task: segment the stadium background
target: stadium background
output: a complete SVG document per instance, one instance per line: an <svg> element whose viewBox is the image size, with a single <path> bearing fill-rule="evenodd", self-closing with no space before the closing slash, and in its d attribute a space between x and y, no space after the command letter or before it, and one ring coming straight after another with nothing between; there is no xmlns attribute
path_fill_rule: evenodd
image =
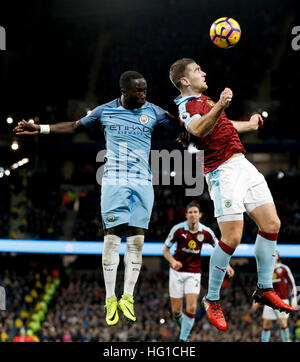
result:
<svg viewBox="0 0 300 362"><path fill-rule="evenodd" d="M103 233L100 217L100 189L95 180L97 151L105 148L101 129L73 136L15 137L11 131L18 121L32 119L42 124L79 119L90 109L119 96L118 78L123 71L133 69L142 73L148 81L148 99L175 114L176 110L173 100L178 94L167 77L170 64L179 57L193 57L207 74L208 89L206 93L216 100L225 86L232 88L235 97L227 113L232 120L247 120L252 111L267 112L264 127L257 132L240 136L247 151L247 156L266 177L277 205L282 224L278 244L299 244L300 219L299 196L299 180L300 140L297 130L300 71L299 66L300 51L293 51L291 29L300 24L296 11L296 1L257 1L242 3L235 1L180 0L124 1L36 1L20 2L17 12L14 3L7 3L0 15L0 25L6 28L7 50L0 53L1 102L0 111L0 238L10 240L46 240L103 241ZM177 330L169 315L168 292L168 266L161 256L146 256L136 293L136 309L138 321L130 330L121 324L113 329L106 328L103 315L104 290L100 255L47 254L0 252L0 280L6 291L6 311L1 312L0 325L1 341L8 341L31 330L40 341L123 341L127 340L150 341L172 341L177 339ZM250 308L250 297L257 281L254 257L232 258L237 276L224 282L222 293L230 327L226 333L218 332L210 326L199 308L191 341L259 341L262 323L260 311L254 314ZM184 218L184 207L190 199L184 196L184 187L172 186L155 187L156 199L146 242L163 242L171 227ZM211 22L222 16L230 16L239 21L242 29L242 39L235 48L228 50L217 49L208 38ZM179 147L175 142L175 136L160 128L154 134L151 148L172 150ZM219 235L211 203L206 190L198 199L204 211L203 221ZM300 285L299 252L292 257L283 259L295 276L296 284ZM256 226L245 216L243 243L254 243ZM290 320L291 340L300 339L300 317L296 312ZM208 257L203 257L202 297L207 285ZM274 326L271 341L281 340L278 327ZM118 285L122 284L122 265L121 261ZM18 142L18 150L11 150L12 142ZM13 123L6 122L8 117L13 117Z"/></svg>

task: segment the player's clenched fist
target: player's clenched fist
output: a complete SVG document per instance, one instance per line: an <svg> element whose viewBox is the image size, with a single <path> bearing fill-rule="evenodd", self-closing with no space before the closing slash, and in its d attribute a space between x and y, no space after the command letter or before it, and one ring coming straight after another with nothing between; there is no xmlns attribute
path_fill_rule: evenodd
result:
<svg viewBox="0 0 300 362"><path fill-rule="evenodd" d="M249 125L251 130L256 130L261 126L263 125L263 119L261 115L259 114L255 114L253 115L252 115L249 121Z"/></svg>
<svg viewBox="0 0 300 362"><path fill-rule="evenodd" d="M227 108L229 105L232 99L233 95L232 90L228 88L225 88L221 94L220 97L219 102L218 102L223 108Z"/></svg>
<svg viewBox="0 0 300 362"><path fill-rule="evenodd" d="M19 124L12 130L18 135L34 135L39 133L40 131L40 126L32 123L27 122L24 120L21 121L17 123Z"/></svg>
<svg viewBox="0 0 300 362"><path fill-rule="evenodd" d="M174 260L174 262L172 264L172 268L176 270L178 270L182 268L182 263L176 260Z"/></svg>

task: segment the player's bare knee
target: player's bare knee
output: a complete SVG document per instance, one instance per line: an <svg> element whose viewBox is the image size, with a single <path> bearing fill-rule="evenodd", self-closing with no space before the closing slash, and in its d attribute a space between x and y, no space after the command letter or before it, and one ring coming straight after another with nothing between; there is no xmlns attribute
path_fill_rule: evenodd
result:
<svg viewBox="0 0 300 362"><path fill-rule="evenodd" d="M280 328L282 329L286 329L288 326L287 319L283 318L279 319Z"/></svg>
<svg viewBox="0 0 300 362"><path fill-rule="evenodd" d="M173 320L177 320L180 316L182 312L180 309L173 309L172 312L172 316Z"/></svg>
<svg viewBox="0 0 300 362"><path fill-rule="evenodd" d="M271 227L272 231L270 232L274 233L278 233L280 229L281 225L281 221L280 221L279 217L277 217L273 219L271 223Z"/></svg>
<svg viewBox="0 0 300 362"><path fill-rule="evenodd" d="M272 328L272 320L270 320L264 319L263 324L263 328L264 330L268 330Z"/></svg>
<svg viewBox="0 0 300 362"><path fill-rule="evenodd" d="M278 233L280 229L281 225L281 222L278 216L271 218L264 226L262 229L263 232L268 233Z"/></svg>
<svg viewBox="0 0 300 362"><path fill-rule="evenodd" d="M189 306L186 308L186 312L188 312L190 314L196 314L197 306L195 305L191 305L193 306Z"/></svg>
<svg viewBox="0 0 300 362"><path fill-rule="evenodd" d="M222 234L221 238L222 242L226 244L232 248L235 249L240 243L241 239L241 235L239 233L237 234L233 234L229 236L223 236Z"/></svg>
<svg viewBox="0 0 300 362"><path fill-rule="evenodd" d="M144 236L145 234L145 229L139 227L135 227L129 226L127 229L127 235L130 236L140 235Z"/></svg>

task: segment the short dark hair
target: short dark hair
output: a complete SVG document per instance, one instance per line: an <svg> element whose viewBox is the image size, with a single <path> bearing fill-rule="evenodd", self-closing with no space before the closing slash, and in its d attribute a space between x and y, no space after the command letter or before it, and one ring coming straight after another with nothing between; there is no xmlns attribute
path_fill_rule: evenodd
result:
<svg viewBox="0 0 300 362"><path fill-rule="evenodd" d="M194 207L198 208L199 212L203 212L201 210L200 204L196 201L194 200L190 202L186 207L186 212L190 209L188 208Z"/></svg>
<svg viewBox="0 0 300 362"><path fill-rule="evenodd" d="M196 63L193 59L189 58L182 58L173 63L170 68L169 73L169 77L171 81L176 88L180 90L181 88L181 83L180 79L184 76L185 76L186 66L192 63Z"/></svg>
<svg viewBox="0 0 300 362"><path fill-rule="evenodd" d="M120 88L123 89L127 90L129 89L131 84L131 80L144 78L144 77L141 73L131 70L130 70L121 74L119 82Z"/></svg>

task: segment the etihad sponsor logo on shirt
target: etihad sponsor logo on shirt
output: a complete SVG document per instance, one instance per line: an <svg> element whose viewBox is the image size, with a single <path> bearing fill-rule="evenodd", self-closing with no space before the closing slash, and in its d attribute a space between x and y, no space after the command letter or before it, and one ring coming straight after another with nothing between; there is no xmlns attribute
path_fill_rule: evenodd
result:
<svg viewBox="0 0 300 362"><path fill-rule="evenodd" d="M199 254L200 253L200 249L194 249L182 248L182 251L184 251L188 253Z"/></svg>
<svg viewBox="0 0 300 362"><path fill-rule="evenodd" d="M130 134L133 132L147 133L151 132L151 129L149 127L145 126L141 127L142 126L136 126L118 125L110 125L109 128L109 130L114 131L125 132L129 134Z"/></svg>

